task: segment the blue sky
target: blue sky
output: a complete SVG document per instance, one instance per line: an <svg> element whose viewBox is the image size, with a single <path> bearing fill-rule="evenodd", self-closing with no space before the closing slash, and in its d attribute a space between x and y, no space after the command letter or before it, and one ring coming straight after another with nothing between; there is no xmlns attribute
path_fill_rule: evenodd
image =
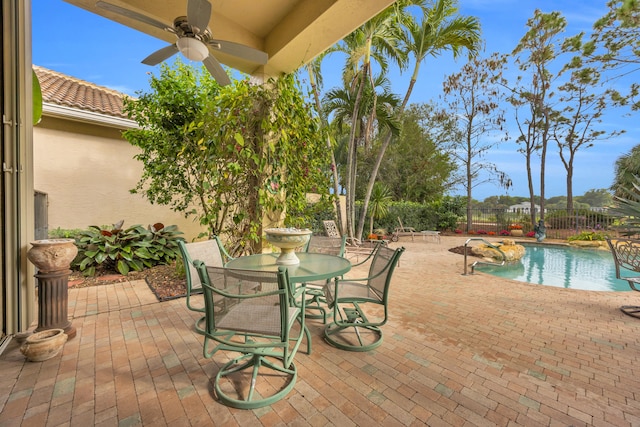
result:
<svg viewBox="0 0 640 427"><path fill-rule="evenodd" d="M33 0L33 63L84 80L130 94L148 90L149 73L157 72L157 67L149 67L139 62L149 54L167 43L85 11L60 0ZM525 31L526 22L537 8L545 12L561 11L569 23L566 35L590 30L592 23L606 12L606 0L460 0L460 13L478 17L481 23L487 54L496 51L504 53L511 52ZM611 109L602 127L613 129L626 129L626 133L614 139L598 142L593 148L577 153L573 186L575 195L580 195L591 189L607 188L612 184L615 160L636 145L640 131L635 113L624 116L624 111ZM524 170L524 157L516 151L517 147L514 143L505 143L492 151L487 158L509 174L515 185L507 192L493 184L485 184L474 189L474 198L480 200L492 195L508 194L514 196L528 196L527 182ZM443 53L440 57L427 59L421 66L421 73L409 102L427 102L438 99L445 76L458 71L464 63L464 57L454 62L449 53ZM557 149L550 146L547 165L546 198L566 194L566 173L558 158ZM325 90L339 83L341 64L324 67ZM397 73L392 79L394 92L404 97L410 75ZM537 171L533 171L536 176L534 186L538 194Z"/></svg>

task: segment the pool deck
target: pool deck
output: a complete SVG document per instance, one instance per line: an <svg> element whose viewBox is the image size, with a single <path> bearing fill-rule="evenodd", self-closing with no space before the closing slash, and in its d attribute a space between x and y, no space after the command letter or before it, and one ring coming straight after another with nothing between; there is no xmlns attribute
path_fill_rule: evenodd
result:
<svg viewBox="0 0 640 427"><path fill-rule="evenodd" d="M295 360L300 375L294 390L283 400L265 408L250 411L232 409L218 403L212 393L212 379L227 355L219 354L208 360L202 357L202 338L191 329L197 314L186 309L184 298L159 303L143 281L69 290L69 311L78 336L67 342L61 354L45 362L26 362L13 341L0 358L0 426L144 426L272 425L321 426L325 425L534 426L640 426L640 320L621 314L618 306L640 301L639 293L582 291L521 283L482 274L463 276L463 257L447 250L464 243L465 237L442 236L441 243L406 239L390 244L407 247L392 281L389 323L383 327L385 339L381 347L368 353L351 353L332 348L322 338L323 327L318 319L307 321L313 337L313 354L298 353ZM358 277L361 270L349 273Z"/></svg>

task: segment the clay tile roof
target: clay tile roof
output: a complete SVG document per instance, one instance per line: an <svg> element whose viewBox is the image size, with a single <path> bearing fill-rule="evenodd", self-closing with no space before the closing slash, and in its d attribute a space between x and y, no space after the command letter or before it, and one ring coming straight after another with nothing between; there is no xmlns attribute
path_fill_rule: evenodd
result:
<svg viewBox="0 0 640 427"><path fill-rule="evenodd" d="M121 118L127 118L123 111L123 99L126 95L117 91L91 83L54 71L38 66L32 66L38 77L41 87L44 102L65 106Z"/></svg>

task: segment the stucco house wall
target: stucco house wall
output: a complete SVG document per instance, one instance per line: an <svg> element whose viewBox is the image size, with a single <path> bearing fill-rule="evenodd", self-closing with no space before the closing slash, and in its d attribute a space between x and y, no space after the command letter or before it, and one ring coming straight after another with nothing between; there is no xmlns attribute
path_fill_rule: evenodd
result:
<svg viewBox="0 0 640 427"><path fill-rule="evenodd" d="M82 229L92 225L110 225L124 219L124 227L139 224L145 226L159 222L165 225L176 225L184 234L185 239L190 240L206 229L200 226L191 218L187 218L165 206L153 205L140 195L131 194L129 190L134 188L142 175L142 163L133 158L139 149L129 144L121 135L123 128L80 121L72 118L58 117L47 113L46 104L44 117L34 128L33 134L34 154L34 190L48 194L48 229Z"/></svg>

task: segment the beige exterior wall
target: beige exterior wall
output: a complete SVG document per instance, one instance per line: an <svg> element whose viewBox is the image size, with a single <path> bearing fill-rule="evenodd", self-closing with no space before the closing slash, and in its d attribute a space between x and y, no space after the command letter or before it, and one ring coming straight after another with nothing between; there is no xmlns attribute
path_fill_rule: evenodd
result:
<svg viewBox="0 0 640 427"><path fill-rule="evenodd" d="M190 240L205 230L190 218L188 219L164 206L152 205L140 195L131 194L129 190L135 187L142 173L142 164L132 157L139 151L121 137L121 130L103 126L50 117L44 117L34 129L34 189L48 194L48 225L50 230L60 227L64 229L85 228L91 225L109 225L123 219L125 227L137 224L145 226L159 222L168 225L177 225L184 234L185 239Z"/></svg>

